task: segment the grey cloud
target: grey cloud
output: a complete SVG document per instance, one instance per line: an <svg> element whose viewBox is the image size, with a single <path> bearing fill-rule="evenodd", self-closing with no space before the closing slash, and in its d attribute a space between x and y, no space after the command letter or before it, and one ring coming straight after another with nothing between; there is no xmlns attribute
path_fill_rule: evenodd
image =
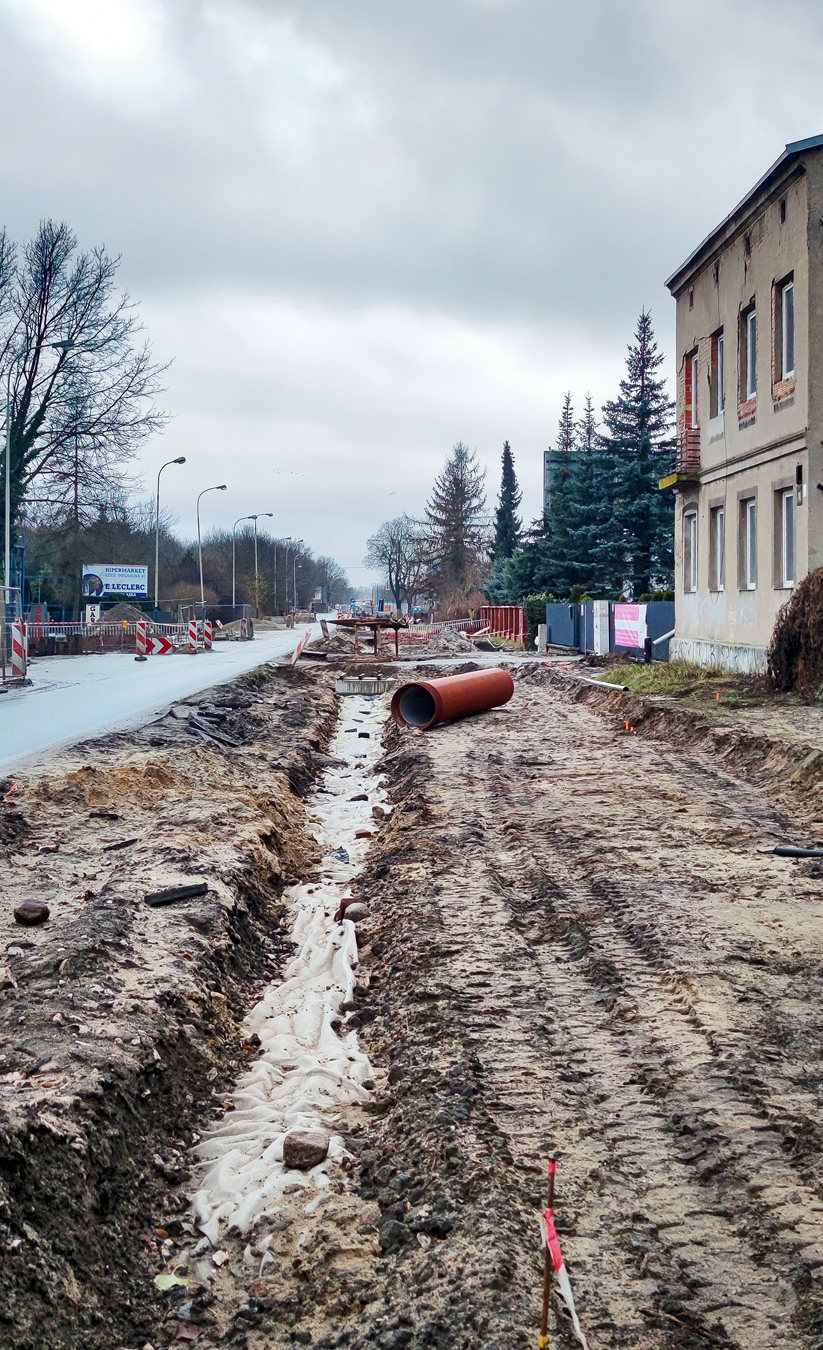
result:
<svg viewBox="0 0 823 1350"><path fill-rule="evenodd" d="M97 56L32 26L42 0L0 0L0 90L6 134L2 148L5 224L21 238L46 214L70 218L85 244L102 241L124 255L123 277L143 305L161 356L176 356L169 397L176 419L167 443L210 435L200 417L229 418L232 437L264 458L285 436L327 476L336 454L348 467L333 493L350 495L345 528L328 508L326 531L342 530L349 562L361 527L370 533L387 502L369 487L382 454L402 458L410 508L423 500L431 467L458 436L478 446L496 483L499 442L509 434L528 488L527 514L538 509L540 448L554 436L561 381L601 399L610 396L638 310L651 305L664 346L671 346L673 311L662 281L778 154L784 141L819 131L823 12L810 0L695 0L687 7L646 0L345 0L110 0L108 12L158 15L143 61ZM793 56L778 79L774 56L789 33ZM293 351L274 323L301 327ZM423 358L427 347L438 355L439 379ZM519 382L515 350L531 383Z"/></svg>

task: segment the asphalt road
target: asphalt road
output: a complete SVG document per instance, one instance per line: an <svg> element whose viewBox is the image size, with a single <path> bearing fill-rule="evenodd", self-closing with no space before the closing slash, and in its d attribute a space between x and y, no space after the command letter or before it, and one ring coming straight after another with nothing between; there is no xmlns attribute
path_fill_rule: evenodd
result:
<svg viewBox="0 0 823 1350"><path fill-rule="evenodd" d="M211 652L154 657L137 664L133 652L34 659L28 671L33 685L0 695L0 770L6 772L87 737L137 725L177 699L230 679L245 671L292 652L305 627L287 631L258 633L252 642L217 642ZM320 635L319 625L313 625L312 636Z"/></svg>

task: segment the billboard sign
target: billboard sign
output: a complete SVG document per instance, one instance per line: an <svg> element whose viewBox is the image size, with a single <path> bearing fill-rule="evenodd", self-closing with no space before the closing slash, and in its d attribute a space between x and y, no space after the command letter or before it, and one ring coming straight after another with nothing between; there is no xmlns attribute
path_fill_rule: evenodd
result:
<svg viewBox="0 0 823 1350"><path fill-rule="evenodd" d="M101 564L82 565L83 596L94 598L114 595L135 598L147 597L148 591L148 567Z"/></svg>

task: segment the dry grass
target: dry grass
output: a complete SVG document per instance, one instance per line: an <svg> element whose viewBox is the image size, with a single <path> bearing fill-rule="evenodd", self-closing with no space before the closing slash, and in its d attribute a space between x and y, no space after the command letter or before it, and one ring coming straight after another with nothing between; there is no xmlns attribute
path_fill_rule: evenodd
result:
<svg viewBox="0 0 823 1350"><path fill-rule="evenodd" d="M635 663L609 666L592 676L608 682L626 685L631 691L639 693L687 693L700 686L715 685L719 682L729 683L728 673L715 669L704 668L683 660L674 660L669 662L653 662L648 665ZM739 677L734 680L735 687L740 685Z"/></svg>

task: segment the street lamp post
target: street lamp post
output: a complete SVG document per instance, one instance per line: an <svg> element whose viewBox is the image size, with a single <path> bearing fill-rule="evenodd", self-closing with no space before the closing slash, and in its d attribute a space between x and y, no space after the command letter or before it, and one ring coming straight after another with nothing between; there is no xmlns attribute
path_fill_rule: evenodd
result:
<svg viewBox="0 0 823 1350"><path fill-rule="evenodd" d="M257 527L258 514L251 516L254 522L254 555L255 577L255 618L259 617L258 580L258 550ZM272 518L273 513L258 513L266 518Z"/></svg>
<svg viewBox="0 0 823 1350"><path fill-rule="evenodd" d="M227 484L213 486L204 490L198 495L196 503L197 526L198 542L199 567L201 598L201 605L205 607L202 555L202 549L199 506L201 497L210 491L217 490L226 490Z"/></svg>
<svg viewBox="0 0 823 1350"><path fill-rule="evenodd" d="M293 543L291 536L285 538L286 554L284 574L284 607L287 615L288 614L290 605L288 589L288 557L290 549L289 546Z"/></svg>
<svg viewBox="0 0 823 1350"><path fill-rule="evenodd" d="M154 594L154 603L155 611L159 610L159 540L160 518L160 477L164 468L174 464L182 464L186 463L186 458L182 456L165 463L159 468L157 479L156 506L156 538L155 561Z"/></svg>
<svg viewBox="0 0 823 1350"><path fill-rule="evenodd" d="M232 607L235 608L236 604L236 526L244 520L253 519L257 517L249 516L237 518L233 526L232 549Z"/></svg>

